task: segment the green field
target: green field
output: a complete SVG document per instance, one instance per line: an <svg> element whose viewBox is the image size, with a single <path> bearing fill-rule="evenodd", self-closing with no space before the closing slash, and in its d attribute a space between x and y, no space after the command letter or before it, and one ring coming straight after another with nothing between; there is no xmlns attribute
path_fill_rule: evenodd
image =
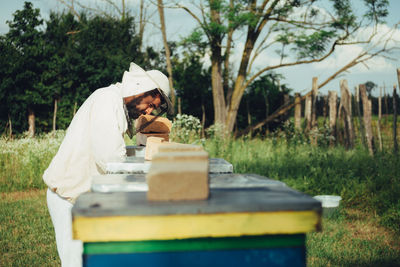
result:
<svg viewBox="0 0 400 267"><path fill-rule="evenodd" d="M323 218L322 231L307 235L308 266L400 266L400 156L388 152L375 154L372 158L364 148L358 148L348 151L340 147L330 148L313 147L305 143L288 141L283 138L276 137L263 140L262 138L232 140L216 138L201 141L211 157L222 157L234 165L235 172L244 173L256 173L274 179L281 180L293 188L311 195L324 194L338 194L343 198L340 210L328 217ZM52 225L47 210L45 198L45 186L41 179L42 174L57 150L64 133L59 131L54 137L50 134L32 139L24 138L12 140L0 139L0 215L0 266L59 266Z"/></svg>

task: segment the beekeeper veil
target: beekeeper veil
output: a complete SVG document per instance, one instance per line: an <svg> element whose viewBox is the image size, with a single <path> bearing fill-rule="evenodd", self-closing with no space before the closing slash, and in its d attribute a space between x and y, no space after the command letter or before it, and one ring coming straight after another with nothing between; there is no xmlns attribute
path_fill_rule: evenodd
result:
<svg viewBox="0 0 400 267"><path fill-rule="evenodd" d="M155 89L159 91L162 97L162 109L166 110L168 114L173 115L173 107L171 102L168 96L170 94L170 90L169 81L166 75L159 71L155 70L146 71L136 64L132 62L130 65L129 71L124 72L121 84L122 88L122 93L123 97L128 97L133 95L137 95Z"/></svg>

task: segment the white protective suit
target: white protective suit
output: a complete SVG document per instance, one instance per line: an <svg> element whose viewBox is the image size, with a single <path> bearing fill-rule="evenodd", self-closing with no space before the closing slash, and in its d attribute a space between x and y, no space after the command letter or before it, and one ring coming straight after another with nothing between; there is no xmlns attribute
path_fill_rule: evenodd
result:
<svg viewBox="0 0 400 267"><path fill-rule="evenodd" d="M49 210L55 228L58 252L63 266L78 266L77 262L81 260L82 243L71 242L72 238L71 219L70 211L74 202L79 195L90 190L92 176L105 173L106 163L112 161L123 161L126 153L125 145L123 136L128 126L123 99L125 97L136 95L158 88L162 90L163 95L169 95L169 85L168 78L158 70L145 71L132 62L129 71L124 73L122 82L114 85L96 90L82 105L74 117L67 131L64 139L57 153L42 177L49 188L47 197Z"/></svg>
<svg viewBox="0 0 400 267"><path fill-rule="evenodd" d="M96 90L82 105L74 117L68 129L65 137L56 155L53 159L48 168L44 173L43 178L48 187L62 197L74 202L77 197L90 189L92 176L105 173L106 163L112 161L123 161L126 153L125 145L123 135L127 129L127 122L124 107L123 97L137 95L159 87L166 96L169 92L169 82L167 77L157 70L145 71L132 62L129 72L125 72L123 76L122 83L118 83L114 85Z"/></svg>

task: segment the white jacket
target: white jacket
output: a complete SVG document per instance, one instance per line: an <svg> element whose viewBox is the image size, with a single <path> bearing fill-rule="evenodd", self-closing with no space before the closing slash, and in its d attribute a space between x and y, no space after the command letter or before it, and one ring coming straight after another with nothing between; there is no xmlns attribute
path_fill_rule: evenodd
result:
<svg viewBox="0 0 400 267"><path fill-rule="evenodd" d="M96 90L82 105L74 117L67 131L64 139L57 153L44 173L43 178L48 187L56 193L72 202L81 194L90 190L93 175L104 174L107 162L114 161L123 161L126 154L126 150L123 135L127 129L127 123L124 111L123 96L122 87L117 85L110 86Z"/></svg>

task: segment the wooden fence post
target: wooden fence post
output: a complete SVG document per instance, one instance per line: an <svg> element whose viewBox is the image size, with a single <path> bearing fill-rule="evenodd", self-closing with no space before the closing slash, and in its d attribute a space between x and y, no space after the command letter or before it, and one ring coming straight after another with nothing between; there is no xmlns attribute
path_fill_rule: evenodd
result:
<svg viewBox="0 0 400 267"><path fill-rule="evenodd" d="M310 141L312 145L317 145L318 141L317 133L318 131L317 110L316 105L317 101L318 89L318 78L313 76L312 81L312 85L311 104L311 121L310 126L312 133L310 137L311 139Z"/></svg>
<svg viewBox="0 0 400 267"><path fill-rule="evenodd" d="M363 121L361 118L360 101L360 97L359 88L358 84L355 88L356 109L358 119L360 136L361 136L361 140L363 145L366 146L365 135L365 130Z"/></svg>
<svg viewBox="0 0 400 267"><path fill-rule="evenodd" d="M383 149L382 137L381 132L381 126L382 108L382 102L381 104L382 96L382 87L380 87L380 93L378 99L378 118L377 129L378 133L379 147L381 152Z"/></svg>
<svg viewBox="0 0 400 267"><path fill-rule="evenodd" d="M360 94L362 99L363 107L363 113L365 129L365 133L367 145L370 155L373 155L373 145L372 124L372 120L371 116L372 116L367 94L365 84L360 84L359 88L360 90Z"/></svg>
<svg viewBox="0 0 400 267"><path fill-rule="evenodd" d="M305 101L305 114L306 128L306 132L308 132L311 130L312 124L312 94L308 95L307 94Z"/></svg>
<svg viewBox="0 0 400 267"><path fill-rule="evenodd" d="M354 128L352 118L351 97L351 95L348 88L347 80L341 80L340 82L341 94L341 101L342 105L341 106L345 128L345 132L346 144L347 148L353 148L354 146Z"/></svg>
<svg viewBox="0 0 400 267"><path fill-rule="evenodd" d="M326 123L327 116L328 104L328 96L326 95L324 95L322 99L323 99L323 110L324 126Z"/></svg>
<svg viewBox="0 0 400 267"><path fill-rule="evenodd" d="M318 79L317 77L313 77L312 80L312 110L311 121L311 125L312 129L314 129L318 127L317 114L317 109L316 104L317 104L318 86Z"/></svg>
<svg viewBox="0 0 400 267"><path fill-rule="evenodd" d="M386 92L386 88L385 83L383 88L384 90L385 109L385 125L387 125L388 119L389 110L388 105L388 101Z"/></svg>
<svg viewBox="0 0 400 267"><path fill-rule="evenodd" d="M336 140L336 127L337 109L337 92L335 91L328 91L329 105L329 126L332 134L335 138ZM333 141L332 140L331 145L333 145Z"/></svg>
<svg viewBox="0 0 400 267"><path fill-rule="evenodd" d="M294 118L295 125L295 129L300 130L301 128L301 98L300 93L295 93L295 120Z"/></svg>

